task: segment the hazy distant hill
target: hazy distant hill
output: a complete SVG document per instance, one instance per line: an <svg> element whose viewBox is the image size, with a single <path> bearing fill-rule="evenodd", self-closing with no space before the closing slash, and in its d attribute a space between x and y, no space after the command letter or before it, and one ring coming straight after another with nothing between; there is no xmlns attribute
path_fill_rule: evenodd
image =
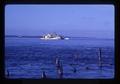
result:
<svg viewBox="0 0 120 84"><path fill-rule="evenodd" d="M43 36L25 36L13 35L5 35L5 37L11 37L24 38L39 38Z"/></svg>
<svg viewBox="0 0 120 84"><path fill-rule="evenodd" d="M5 37L19 37L16 35L5 35Z"/></svg>
<svg viewBox="0 0 120 84"><path fill-rule="evenodd" d="M22 35L24 36L16 35L5 35L5 37L7 37L12 38L10 37L15 38L41 38L43 36L26 36ZM103 39L110 40L114 40L114 38L103 38L91 37L76 37L64 36L64 37L77 39Z"/></svg>

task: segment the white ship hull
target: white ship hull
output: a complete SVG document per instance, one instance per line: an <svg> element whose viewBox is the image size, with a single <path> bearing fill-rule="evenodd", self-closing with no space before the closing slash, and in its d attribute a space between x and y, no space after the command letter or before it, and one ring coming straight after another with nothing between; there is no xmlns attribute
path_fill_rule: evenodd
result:
<svg viewBox="0 0 120 84"><path fill-rule="evenodd" d="M63 39L59 38L41 38L39 39L46 40L63 40ZM64 38L64 39L65 40L69 40L69 38Z"/></svg>
<svg viewBox="0 0 120 84"><path fill-rule="evenodd" d="M60 40L60 38L41 38L39 39L46 40Z"/></svg>

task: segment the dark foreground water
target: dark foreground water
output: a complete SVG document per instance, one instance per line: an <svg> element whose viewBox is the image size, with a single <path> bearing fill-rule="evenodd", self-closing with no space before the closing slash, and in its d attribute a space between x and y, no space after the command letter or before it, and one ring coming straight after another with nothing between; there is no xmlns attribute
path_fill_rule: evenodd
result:
<svg viewBox="0 0 120 84"><path fill-rule="evenodd" d="M63 78L85 79L99 79L114 78L114 40L112 39L103 39L83 38L72 38L69 40L50 40L44 41L46 40L41 40L38 38L5 38L5 74L7 78L25 78L40 79L43 72L44 71L48 78L59 78L59 76L57 72L57 67L56 69L55 61L56 57L59 58L63 68ZM101 48L102 62L102 68L101 68L98 66L99 62L98 60L99 52L99 48ZM76 70L76 71L73 70L77 69ZM9 75L8 73L9 71Z"/></svg>

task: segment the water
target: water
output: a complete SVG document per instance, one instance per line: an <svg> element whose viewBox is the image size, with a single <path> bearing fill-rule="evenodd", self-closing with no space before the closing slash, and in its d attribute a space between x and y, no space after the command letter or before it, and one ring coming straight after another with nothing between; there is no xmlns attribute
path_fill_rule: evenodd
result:
<svg viewBox="0 0 120 84"><path fill-rule="evenodd" d="M63 78L82 79L99 79L114 78L114 40L112 39L105 39L85 38L72 38L69 40L41 40L38 38L5 38L5 74L7 78L25 78L40 79L43 71L44 71L48 78L55 78L53 79L59 78L57 71L57 69L55 63L56 57L60 59L60 63L62 64L63 70ZM102 68L101 68L98 66L99 62L98 60L99 52L99 48L101 48L102 52ZM74 72L74 67L76 70L76 72ZM8 72L9 70L9 76L7 76L8 74L7 70Z"/></svg>

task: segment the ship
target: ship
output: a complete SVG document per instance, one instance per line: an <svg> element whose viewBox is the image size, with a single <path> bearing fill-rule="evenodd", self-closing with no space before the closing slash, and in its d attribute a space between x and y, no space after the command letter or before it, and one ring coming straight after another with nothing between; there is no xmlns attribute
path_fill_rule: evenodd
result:
<svg viewBox="0 0 120 84"><path fill-rule="evenodd" d="M64 40L64 39L68 40L70 38L66 38L63 36L59 35L55 33L48 33L48 34L41 36L43 37L39 39L48 40Z"/></svg>

